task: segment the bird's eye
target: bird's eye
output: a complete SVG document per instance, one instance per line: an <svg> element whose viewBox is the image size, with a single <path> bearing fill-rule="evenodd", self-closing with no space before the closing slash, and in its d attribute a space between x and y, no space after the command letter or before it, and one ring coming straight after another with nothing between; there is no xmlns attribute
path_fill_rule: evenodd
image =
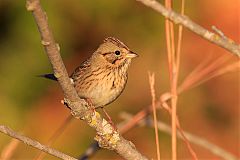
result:
<svg viewBox="0 0 240 160"><path fill-rule="evenodd" d="M115 55L118 55L116 56L120 55L120 51L118 50L116 50L115 53Z"/></svg>

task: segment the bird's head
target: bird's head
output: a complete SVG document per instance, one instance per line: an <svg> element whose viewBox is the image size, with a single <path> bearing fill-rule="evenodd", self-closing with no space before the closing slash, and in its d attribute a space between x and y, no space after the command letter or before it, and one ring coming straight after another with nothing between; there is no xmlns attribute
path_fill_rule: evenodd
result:
<svg viewBox="0 0 240 160"><path fill-rule="evenodd" d="M115 67L123 66L125 64L130 64L132 58L134 58L138 56L137 54L133 52L123 43L119 40L115 38L111 37L109 37L104 40L104 41L99 47L95 53L99 60L103 61L110 66Z"/></svg>

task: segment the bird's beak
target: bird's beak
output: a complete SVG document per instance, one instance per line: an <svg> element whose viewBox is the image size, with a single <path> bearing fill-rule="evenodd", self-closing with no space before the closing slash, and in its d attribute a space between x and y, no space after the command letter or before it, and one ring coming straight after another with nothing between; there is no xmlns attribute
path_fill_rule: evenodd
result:
<svg viewBox="0 0 240 160"><path fill-rule="evenodd" d="M126 56L126 58L133 58L138 57L138 54L135 53L131 51L130 50Z"/></svg>

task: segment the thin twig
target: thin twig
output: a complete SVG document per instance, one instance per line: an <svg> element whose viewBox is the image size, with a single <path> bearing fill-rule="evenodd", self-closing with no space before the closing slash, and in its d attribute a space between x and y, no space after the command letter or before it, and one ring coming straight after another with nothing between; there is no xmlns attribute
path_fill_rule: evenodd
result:
<svg viewBox="0 0 240 160"><path fill-rule="evenodd" d="M211 143L204 139L199 137L201 139L199 140L198 141L196 137L196 142L193 141L195 140L192 140L191 136L185 135L188 139L189 141L198 145L204 148L210 152L224 159L229 160L237 160L236 156L235 156L223 149ZM126 121L122 127L118 127L120 128L120 133L124 134L128 131L134 127L142 120L148 116L152 111L152 107L153 106L149 105L143 109ZM167 110L170 114L171 110L168 106L169 105L165 105L167 100L168 101L171 97L171 93L167 92L161 95L158 101L156 101L156 106L159 108ZM211 79L221 75L240 69L239 61L235 63L233 63L233 64L226 67L213 74L217 76L211 76ZM182 87L182 85L181 84L178 88L178 94L182 94L182 92L186 91L191 88L193 88L190 86L186 87ZM201 66L197 69L196 73L204 68L210 60L208 59L207 58L206 62L200 64ZM93 154L98 150L97 149L93 151L90 147L89 151L90 150L94 152L91 152L91 155ZM193 84L197 83L195 82L194 82L190 85L194 85L195 88L197 86ZM184 134L188 132L183 132ZM171 134L171 129L170 131L169 131ZM89 157L90 155L86 155ZM210 79L206 79L209 80L211 80ZM200 140L203 139L203 141ZM180 137L183 138L185 137ZM187 142L186 140L185 143Z"/></svg>
<svg viewBox="0 0 240 160"><path fill-rule="evenodd" d="M4 126L5 125L0 125L0 132L1 132L11 137L19 140L23 142L28 145L38 149L49 154L62 159L65 160L78 160L57 150L41 144L40 142L34 140L20 134L14 131L8 127Z"/></svg>
<svg viewBox="0 0 240 160"><path fill-rule="evenodd" d="M184 134L189 141L194 144L202 147L216 155L224 159L229 160L237 160L238 158L230 153L214 144L203 138L195 135L189 132L184 131L183 130ZM163 132L168 133L170 136L171 134L171 126L163 122L159 121L158 122L158 129ZM135 116L128 113L124 112L122 114L121 112L121 117L126 121L130 121ZM178 130L177 135L177 137L183 140L185 139L182 137L180 132ZM140 126L144 126L141 124L144 124L145 121L143 120L142 120L137 123L142 125ZM154 126L154 122L150 120L150 123L153 128Z"/></svg>
<svg viewBox="0 0 240 160"><path fill-rule="evenodd" d="M222 66L232 57L228 55L224 55L220 57L216 59L214 59L214 61L209 64L207 64L208 62L208 60L204 62L203 62L187 76L179 87L178 89L178 93L180 93L184 90L186 90L197 86L203 82L204 82L207 80L209 80L215 76L212 77L214 71L218 70L225 67L226 66Z"/></svg>
<svg viewBox="0 0 240 160"><path fill-rule="evenodd" d="M150 88L152 99L152 104L153 112L154 122L155 128L154 126L155 132L155 137L156 145L157 155L157 159L160 160L160 150L159 139L157 123L156 107L155 103L156 105L156 98L154 86L155 86L155 77L154 73L150 74L152 73L148 73L149 79Z"/></svg>
<svg viewBox="0 0 240 160"><path fill-rule="evenodd" d="M178 118L177 117L177 122L178 132L176 132L180 134L188 149L188 150L193 158L194 160L198 160L198 158L194 150L193 149L193 148L190 143L183 130L180 125Z"/></svg>
<svg viewBox="0 0 240 160"><path fill-rule="evenodd" d="M204 148L208 151L224 159L229 160L237 160L238 158L232 154L225 150L213 144L202 138L196 136L197 138L194 138L195 136L190 134L190 133L183 131L183 134L187 134L184 136L187 137L190 142L191 142ZM123 123L124 125L119 126L120 130L121 133L124 134L128 131L134 127L148 116L152 111L152 107L153 106L149 105L147 106L136 114L132 116L124 122ZM166 101L169 100L171 98L170 93L166 92L167 93L162 94L158 101L156 101L156 106L160 109L165 108L163 109L168 110L169 114L171 111L171 109L167 106L162 106L166 104L165 100ZM93 147L93 148L90 146L91 147L86 150L91 150L91 153L89 154L84 154L84 157L89 157L93 155L98 149L99 148ZM169 132L171 135L171 130L169 125L168 127ZM93 143L92 147L97 145ZM183 89L181 93L186 90ZM185 138L183 137L179 137L183 139ZM184 141L185 143L189 141L187 141Z"/></svg>
<svg viewBox="0 0 240 160"><path fill-rule="evenodd" d="M240 71L240 61L236 61L238 62L235 62L231 64L229 64L220 68L219 68L211 73L210 75L205 78L198 81L198 83L194 84L197 86L209 80L210 79L214 78L223 74L236 71Z"/></svg>
<svg viewBox="0 0 240 160"><path fill-rule="evenodd" d="M210 54L209 56L205 58L186 76L184 80L178 88L178 94L179 94L185 90L187 90L191 88L192 86L193 88L193 81L194 83L193 79L196 75L198 76L199 74L204 68L205 67L210 63L211 59L212 54L211 56Z"/></svg>
<svg viewBox="0 0 240 160"><path fill-rule="evenodd" d="M56 140L64 131L66 128L70 123L73 119L73 118L70 114L64 121L61 125L54 133L48 141L46 145L50 147ZM40 152L34 159L35 160L39 160L43 159L46 154L44 152Z"/></svg>
<svg viewBox="0 0 240 160"><path fill-rule="evenodd" d="M177 114L176 117L176 129L177 127L179 131L188 149L188 150L193 158L195 160L197 160L198 159L196 154L194 150L193 149L193 148L184 134L183 130L180 125L179 120ZM171 116L172 116L173 112L171 108L169 106L166 101L164 102L162 102L161 105L164 106ZM177 134L177 131L176 132ZM172 133L173 135L173 132Z"/></svg>
<svg viewBox="0 0 240 160"><path fill-rule="evenodd" d="M71 83L65 67L62 60L60 55L59 48L55 41L51 31L50 31L48 23L46 14L42 8L40 4L40 0L27 0L26 6L28 11L31 11L38 27L41 36L41 40L52 66L54 74L57 78L65 97L64 101L71 110L72 115L76 118L79 118L83 120L90 126L95 129L97 133L96 132L95 140L98 141L100 147L108 149L113 150L121 156L126 159L137 159L142 160L147 158L140 153L132 144L132 143L123 138L113 127L109 122L102 118L98 112L90 110L88 104L84 99L80 99L75 89Z"/></svg>
<svg viewBox="0 0 240 160"><path fill-rule="evenodd" d="M19 144L20 140L19 142L17 139L12 138L12 139L9 144L6 145L2 151L1 155L0 156L0 160L10 160L14 152Z"/></svg>
<svg viewBox="0 0 240 160"><path fill-rule="evenodd" d="M226 39L222 37L217 34L213 33L194 22L186 16L183 16L179 14L172 10L166 9L165 7L155 0L136 0L153 9L161 14L165 17L168 18L177 24L181 24L188 29L193 32L197 34L207 40L223 48L240 57L240 45L235 42L229 38Z"/></svg>

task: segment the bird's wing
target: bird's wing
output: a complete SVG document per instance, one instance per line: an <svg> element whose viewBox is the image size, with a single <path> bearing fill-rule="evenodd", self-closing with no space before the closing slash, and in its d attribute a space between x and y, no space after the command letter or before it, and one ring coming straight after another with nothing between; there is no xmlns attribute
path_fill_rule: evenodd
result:
<svg viewBox="0 0 240 160"><path fill-rule="evenodd" d="M70 77L73 79L77 79L77 77L78 77L84 73L87 69L88 68L89 68L91 63L90 62L90 58L86 60L82 63L81 64L80 66L76 68Z"/></svg>

